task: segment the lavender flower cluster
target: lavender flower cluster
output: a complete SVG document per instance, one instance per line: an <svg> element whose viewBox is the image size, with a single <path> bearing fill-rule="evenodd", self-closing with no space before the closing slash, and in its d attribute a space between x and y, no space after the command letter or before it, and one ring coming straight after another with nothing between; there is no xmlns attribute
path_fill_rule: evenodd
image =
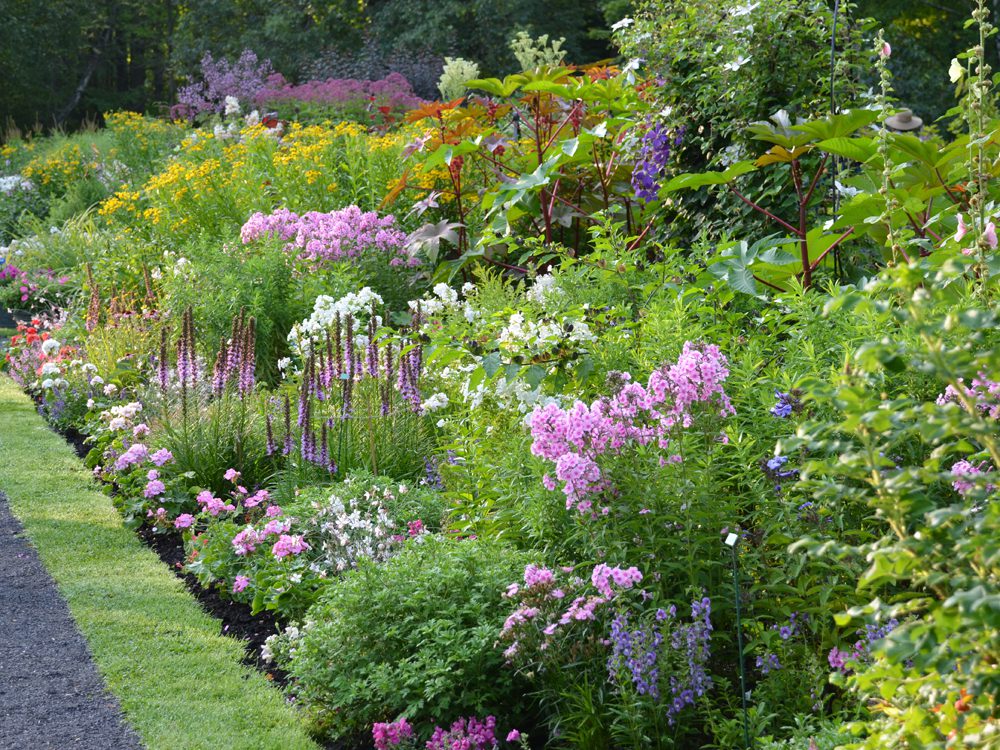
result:
<svg viewBox="0 0 1000 750"><path fill-rule="evenodd" d="M711 600L706 597L699 601L693 601L691 607L691 623L676 627L671 634L671 647L675 650L683 653L686 669L679 674L672 674L669 681L672 699L667 709L668 723L673 724L677 716L686 706L693 705L696 699L701 697L712 687L712 680L706 669L706 665L711 653L711 636L713 629L710 617L711 613Z"/></svg>
<svg viewBox="0 0 1000 750"><path fill-rule="evenodd" d="M202 113L223 113L227 97L232 97L245 104L253 102L265 87L269 77L275 72L269 60L259 60L255 52L247 48L233 64L224 59L216 60L207 52L200 62L201 81L190 79L189 84L178 91L178 104L171 109L171 118L176 119L191 119Z"/></svg>
<svg viewBox="0 0 1000 750"><path fill-rule="evenodd" d="M828 662L832 668L845 674L850 672L853 667L869 663L871 659L871 648L873 644L889 635L899 624L898 620L894 618L880 626L869 623L862 629L857 630L856 634L860 637L855 642L850 650L841 650L835 646L828 654Z"/></svg>

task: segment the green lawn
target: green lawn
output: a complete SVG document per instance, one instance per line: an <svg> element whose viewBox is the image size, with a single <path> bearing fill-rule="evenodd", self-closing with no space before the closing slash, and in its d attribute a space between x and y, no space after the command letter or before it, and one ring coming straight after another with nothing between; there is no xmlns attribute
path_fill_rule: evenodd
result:
<svg viewBox="0 0 1000 750"><path fill-rule="evenodd" d="M318 747L308 736L303 721L259 672L239 663L244 654L241 642L219 635L220 623L207 615L171 571L122 524L108 497L100 493L71 448L45 425L29 399L6 377L0 377L0 485L49 572L54 578L90 648L99 670L149 750L204 750L224 748L289 750Z"/></svg>

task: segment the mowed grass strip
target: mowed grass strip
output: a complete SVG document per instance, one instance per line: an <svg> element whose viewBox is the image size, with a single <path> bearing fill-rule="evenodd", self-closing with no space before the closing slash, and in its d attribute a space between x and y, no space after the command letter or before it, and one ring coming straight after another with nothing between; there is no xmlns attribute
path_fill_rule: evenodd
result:
<svg viewBox="0 0 1000 750"><path fill-rule="evenodd" d="M97 666L131 724L150 750L254 749L273 750L317 749L302 720L260 673L239 663L245 652L239 641L219 635L220 623L207 615L171 571L125 527L108 497L96 490L89 473L63 439L48 429L30 401L9 378L0 376L0 486L65 600L92 653Z"/></svg>

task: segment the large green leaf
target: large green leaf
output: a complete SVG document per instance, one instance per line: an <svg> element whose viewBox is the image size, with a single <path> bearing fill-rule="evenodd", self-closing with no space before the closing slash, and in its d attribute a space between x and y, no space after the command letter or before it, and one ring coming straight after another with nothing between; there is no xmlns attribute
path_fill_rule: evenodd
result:
<svg viewBox="0 0 1000 750"><path fill-rule="evenodd" d="M710 185L724 184L730 182L739 176L756 170L757 168L753 162L743 161L734 164L722 172L690 173L679 175L670 180L663 188L663 192L668 193L683 189L699 188Z"/></svg>

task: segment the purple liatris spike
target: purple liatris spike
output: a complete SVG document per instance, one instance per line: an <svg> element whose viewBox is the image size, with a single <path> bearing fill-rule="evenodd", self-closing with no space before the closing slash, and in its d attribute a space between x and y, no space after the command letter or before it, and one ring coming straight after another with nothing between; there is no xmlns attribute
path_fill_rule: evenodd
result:
<svg viewBox="0 0 1000 750"><path fill-rule="evenodd" d="M160 388L162 393L166 394L169 384L168 338L167 328L163 327L160 333L160 344L158 366L158 375Z"/></svg>
<svg viewBox="0 0 1000 750"><path fill-rule="evenodd" d="M342 340L342 322L339 312L335 314L334 336L335 358L335 375L338 380L344 371Z"/></svg>
<svg viewBox="0 0 1000 750"><path fill-rule="evenodd" d="M368 326L368 340L366 353L367 357L367 371L369 376L375 378L379 378L379 347L376 335L376 326L373 309L372 317L369 321Z"/></svg>
<svg viewBox="0 0 1000 750"><path fill-rule="evenodd" d="M319 464L324 467L329 466L330 460L328 444L328 437L327 426L325 420L321 426L321 438L319 456Z"/></svg>
<svg viewBox="0 0 1000 750"><path fill-rule="evenodd" d="M256 325L255 318L251 317L244 329L244 338L240 353L240 363L238 387L241 395L246 395L253 390L255 382L255 345Z"/></svg>
<svg viewBox="0 0 1000 750"><path fill-rule="evenodd" d="M382 416L386 416L390 413L391 399L391 390L394 376L393 367L393 346L390 339L385 345L385 377L380 384L381 406L381 412Z"/></svg>
<svg viewBox="0 0 1000 750"><path fill-rule="evenodd" d="M354 368L355 364L353 318L351 315L347 315L345 323L345 341L344 345L345 349L346 371L348 375L352 378L356 377L356 371Z"/></svg>
<svg viewBox="0 0 1000 750"><path fill-rule="evenodd" d="M284 399L284 436L283 455L287 456L291 454L293 447L293 441L290 410L290 399L286 392Z"/></svg>
<svg viewBox="0 0 1000 750"><path fill-rule="evenodd" d="M225 387L228 351L226 342L223 338L220 342L220 346L213 369L212 386L213 394L217 397L221 397Z"/></svg>
<svg viewBox="0 0 1000 750"><path fill-rule="evenodd" d="M273 430L273 426L271 414L267 413L265 418L267 443L266 446L266 452L269 457L274 455L276 451L276 447Z"/></svg>

